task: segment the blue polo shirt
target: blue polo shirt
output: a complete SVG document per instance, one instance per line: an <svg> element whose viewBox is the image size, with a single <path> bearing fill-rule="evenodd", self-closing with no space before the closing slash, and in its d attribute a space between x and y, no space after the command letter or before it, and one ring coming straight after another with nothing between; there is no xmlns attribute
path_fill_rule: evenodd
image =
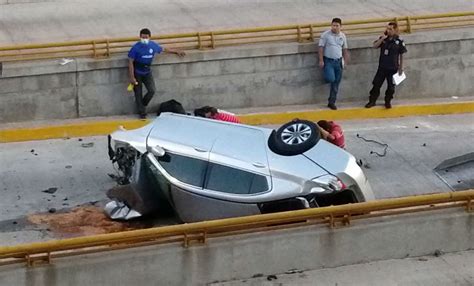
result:
<svg viewBox="0 0 474 286"><path fill-rule="evenodd" d="M155 54L162 53L163 49L159 44L150 40L148 44L144 44L140 42L135 43L129 51L128 56L130 59L134 60L135 72L136 74L143 75L149 74L151 71L150 67L152 63Z"/></svg>

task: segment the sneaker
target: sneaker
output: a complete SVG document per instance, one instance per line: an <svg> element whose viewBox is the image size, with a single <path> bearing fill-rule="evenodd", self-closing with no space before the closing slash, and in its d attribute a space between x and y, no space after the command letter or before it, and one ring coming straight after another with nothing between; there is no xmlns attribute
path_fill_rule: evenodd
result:
<svg viewBox="0 0 474 286"><path fill-rule="evenodd" d="M392 108L392 106L390 102L385 102L385 107L388 109Z"/></svg>
<svg viewBox="0 0 474 286"><path fill-rule="evenodd" d="M365 106L365 108L370 108L375 106L376 105L375 102L368 102Z"/></svg>
<svg viewBox="0 0 474 286"><path fill-rule="evenodd" d="M331 109L333 110L337 110L337 106L335 104L331 103L330 102L327 106Z"/></svg>

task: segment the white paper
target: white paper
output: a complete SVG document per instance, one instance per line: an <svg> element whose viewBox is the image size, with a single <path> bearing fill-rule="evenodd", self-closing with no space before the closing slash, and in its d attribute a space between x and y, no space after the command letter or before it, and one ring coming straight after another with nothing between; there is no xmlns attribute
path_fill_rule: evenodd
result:
<svg viewBox="0 0 474 286"><path fill-rule="evenodd" d="M404 72L403 71L401 75L399 75L400 74L398 72L394 74L392 78L393 78L393 82L395 85L399 85L400 83L406 79L406 76Z"/></svg>

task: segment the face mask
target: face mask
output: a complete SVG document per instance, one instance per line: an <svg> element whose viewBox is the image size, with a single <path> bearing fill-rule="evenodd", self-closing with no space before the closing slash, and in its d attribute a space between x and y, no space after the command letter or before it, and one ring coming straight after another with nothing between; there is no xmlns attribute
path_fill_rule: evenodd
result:
<svg viewBox="0 0 474 286"><path fill-rule="evenodd" d="M148 44L149 43L149 39L147 39L141 38L140 40L142 44Z"/></svg>

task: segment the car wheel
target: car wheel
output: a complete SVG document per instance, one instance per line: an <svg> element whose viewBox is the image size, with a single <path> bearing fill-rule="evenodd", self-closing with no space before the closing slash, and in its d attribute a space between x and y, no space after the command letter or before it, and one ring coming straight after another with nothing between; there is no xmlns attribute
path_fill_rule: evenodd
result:
<svg viewBox="0 0 474 286"><path fill-rule="evenodd" d="M310 121L296 119L283 125L275 131L273 131L269 138L268 143L269 148L274 152L280 155L288 156L297 155L305 152L315 146L320 138L320 133L316 124Z"/></svg>

